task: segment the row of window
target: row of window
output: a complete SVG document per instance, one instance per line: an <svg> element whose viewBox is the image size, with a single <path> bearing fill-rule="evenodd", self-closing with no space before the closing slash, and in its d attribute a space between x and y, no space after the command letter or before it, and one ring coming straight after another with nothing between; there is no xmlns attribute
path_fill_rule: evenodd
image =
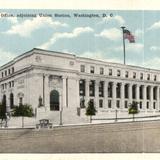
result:
<svg viewBox="0 0 160 160"><path fill-rule="evenodd" d="M11 109L14 107L14 94L12 93L10 93L9 98L9 105ZM5 93L2 98L2 103L5 107L6 106L7 100ZM23 104L23 97L19 97L19 104Z"/></svg>
<svg viewBox="0 0 160 160"><path fill-rule="evenodd" d="M2 90L7 89L7 87L10 88L14 87L14 81L10 81L10 82L2 84L1 86Z"/></svg>
<svg viewBox="0 0 160 160"><path fill-rule="evenodd" d="M149 86L146 87L146 95L144 95L144 89L145 89L143 85L140 85L138 89L139 91L139 99L144 99L145 96L147 100L148 99L151 99L151 87ZM86 81L83 79L82 78L79 82L79 92L80 96L86 96ZM89 85L89 96L95 96L95 82L94 80L90 80ZM99 98L100 97L104 97L104 81L100 81L98 85ZM108 83L108 87L107 89L108 93L107 93L109 98L112 98L113 96L113 83L111 82ZM118 83L116 85L116 98L121 98L121 85L122 84ZM128 99L129 97L129 86L130 85L126 84L124 86L124 98ZM136 85L132 85L132 89L131 87L132 93L132 99L136 99L137 95L137 87ZM158 89L157 87L153 87L153 99L156 100L158 99L157 95Z"/></svg>
<svg viewBox="0 0 160 160"><path fill-rule="evenodd" d="M95 72L95 67L94 66L90 66L90 73L94 74ZM100 67L99 74L103 75L104 73L104 68L102 67ZM81 65L81 70L80 68L81 72L85 72L85 65ZM117 69L117 77L120 77L121 75L121 70ZM135 73L134 71L132 77L134 79L138 78L137 75L136 71ZM129 72L127 71L125 71L125 78L129 78ZM107 75L112 76L113 74L113 73L112 69L109 69L109 74ZM144 73L140 73L140 79L143 80L144 78ZM146 80L151 80L151 75L149 74L147 74L147 76ZM154 81L157 81L157 75L154 75L153 78Z"/></svg>
<svg viewBox="0 0 160 160"><path fill-rule="evenodd" d="M99 108L103 108L104 107L104 103L103 99L100 99L99 102ZM108 100L108 108L113 108L112 100ZM80 103L81 108L84 108L85 106L85 100L81 100ZM147 101L149 102L146 102L146 109L152 108L150 107L151 103L152 102ZM120 100L117 100L116 103L116 108L119 109L120 107ZM129 102L127 101L124 102L124 107L127 109L129 105ZM142 109L142 101L140 101L139 105L139 109ZM156 109L156 102L153 102L153 109ZM92 99L91 100L94 104L94 100Z"/></svg>
<svg viewBox="0 0 160 160"><path fill-rule="evenodd" d="M14 67L10 68L7 70L1 72L1 78L2 78L14 73Z"/></svg>

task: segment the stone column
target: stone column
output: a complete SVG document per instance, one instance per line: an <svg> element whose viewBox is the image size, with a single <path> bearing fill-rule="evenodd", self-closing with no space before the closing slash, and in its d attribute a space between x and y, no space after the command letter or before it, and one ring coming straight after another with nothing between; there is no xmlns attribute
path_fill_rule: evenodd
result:
<svg viewBox="0 0 160 160"><path fill-rule="evenodd" d="M106 108L107 110L108 106L108 81L104 81L104 108Z"/></svg>
<svg viewBox="0 0 160 160"><path fill-rule="evenodd" d="M62 77L63 89L62 95L63 103L62 101L63 105L63 108L66 108L66 77ZM79 90L78 89L78 91L79 91Z"/></svg>
<svg viewBox="0 0 160 160"><path fill-rule="evenodd" d="M152 111L153 107L153 86L150 86L150 108Z"/></svg>
<svg viewBox="0 0 160 160"><path fill-rule="evenodd" d="M112 96L113 104L112 102L113 106L112 104L112 109L116 109L116 89L117 83L115 82L113 82L112 86L112 90L113 98Z"/></svg>
<svg viewBox="0 0 160 160"><path fill-rule="evenodd" d="M90 80L88 79L86 79L85 82L85 106L87 107L88 106L89 96L89 84Z"/></svg>
<svg viewBox="0 0 160 160"><path fill-rule="evenodd" d="M159 87L157 85L157 102L156 109L159 110L160 110L159 101Z"/></svg>
<svg viewBox="0 0 160 160"><path fill-rule="evenodd" d="M132 103L132 84L130 82L129 87L129 103Z"/></svg>
<svg viewBox="0 0 160 160"><path fill-rule="evenodd" d="M44 99L45 99L44 103L45 109L49 110L50 104L49 106L50 102L49 104L50 99L49 86L49 75L45 75L44 84Z"/></svg>
<svg viewBox="0 0 160 160"><path fill-rule="evenodd" d="M146 98L147 100L146 95L146 90L147 86L145 85L143 85L143 107L142 105L143 109L146 109L146 101L147 103Z"/></svg>
<svg viewBox="0 0 160 160"><path fill-rule="evenodd" d="M98 108L99 108L99 85L100 81L99 80L95 80L95 107Z"/></svg>
<svg viewBox="0 0 160 160"><path fill-rule="evenodd" d="M124 98L125 100L124 95L124 83L121 83L121 109L122 109L126 108L124 106Z"/></svg>

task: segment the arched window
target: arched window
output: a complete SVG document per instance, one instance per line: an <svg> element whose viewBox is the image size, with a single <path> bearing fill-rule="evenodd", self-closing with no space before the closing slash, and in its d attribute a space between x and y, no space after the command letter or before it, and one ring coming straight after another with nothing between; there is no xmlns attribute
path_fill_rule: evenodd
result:
<svg viewBox="0 0 160 160"><path fill-rule="evenodd" d="M3 95L2 103L5 107L6 105L6 95Z"/></svg>
<svg viewBox="0 0 160 160"><path fill-rule="evenodd" d="M3 107L4 105L4 110L3 110L6 114L7 109L6 111L6 95L3 95L2 102Z"/></svg>
<svg viewBox="0 0 160 160"><path fill-rule="evenodd" d="M50 110L57 110L58 112L59 108L59 92L56 90L52 90L50 93Z"/></svg>
<svg viewBox="0 0 160 160"><path fill-rule="evenodd" d="M12 92L10 95L10 108L12 109L14 106L14 96Z"/></svg>

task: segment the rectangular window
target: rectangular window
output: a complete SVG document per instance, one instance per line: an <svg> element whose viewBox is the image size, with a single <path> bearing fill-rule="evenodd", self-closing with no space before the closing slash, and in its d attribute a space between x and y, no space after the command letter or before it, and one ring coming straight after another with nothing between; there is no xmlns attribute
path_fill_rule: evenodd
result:
<svg viewBox="0 0 160 160"><path fill-rule="evenodd" d="M153 109L156 109L156 102L153 102Z"/></svg>
<svg viewBox="0 0 160 160"><path fill-rule="evenodd" d="M120 70L117 70L117 76L119 77L121 74Z"/></svg>
<svg viewBox="0 0 160 160"><path fill-rule="evenodd" d="M128 78L128 74L129 74L127 70L125 73L125 77Z"/></svg>
<svg viewBox="0 0 160 160"><path fill-rule="evenodd" d="M5 72L5 76L7 76L7 69Z"/></svg>
<svg viewBox="0 0 160 160"><path fill-rule="evenodd" d="M109 69L109 76L112 76L112 69Z"/></svg>
<svg viewBox="0 0 160 160"><path fill-rule="evenodd" d="M90 96L95 96L95 81L93 80L91 80L89 86L89 92Z"/></svg>
<svg viewBox="0 0 160 160"><path fill-rule="evenodd" d="M125 98L129 98L129 94L128 89L129 91L129 85L127 84L125 84L124 91L125 89L124 93L125 91L124 95L125 93Z"/></svg>
<svg viewBox="0 0 160 160"><path fill-rule="evenodd" d="M82 80L79 81L79 84L80 96L85 96L85 80L80 79Z"/></svg>
<svg viewBox="0 0 160 160"><path fill-rule="evenodd" d="M112 106L112 101L110 100L108 100L108 108L111 108Z"/></svg>
<svg viewBox="0 0 160 160"><path fill-rule="evenodd" d="M150 80L150 74L147 74L147 80Z"/></svg>
<svg viewBox="0 0 160 160"><path fill-rule="evenodd" d="M142 101L140 101L139 106L140 109L142 109Z"/></svg>
<svg viewBox="0 0 160 160"><path fill-rule="evenodd" d="M3 90L4 90L4 84L1 85Z"/></svg>
<svg viewBox="0 0 160 160"><path fill-rule="evenodd" d="M10 74L10 69L8 69L8 74Z"/></svg>
<svg viewBox="0 0 160 160"><path fill-rule="evenodd" d="M103 100L101 98L99 101L99 107L102 108L103 108Z"/></svg>
<svg viewBox="0 0 160 160"><path fill-rule="evenodd" d="M14 73L14 67L12 67L12 73Z"/></svg>
<svg viewBox="0 0 160 160"><path fill-rule="evenodd" d="M154 81L158 80L157 79L157 76L155 74L154 76Z"/></svg>
<svg viewBox="0 0 160 160"><path fill-rule="evenodd" d="M142 99L143 99L143 87L145 87L141 85L139 88L139 98Z"/></svg>
<svg viewBox="0 0 160 160"><path fill-rule="evenodd" d="M136 72L133 72L133 77L135 80L136 76Z"/></svg>
<svg viewBox="0 0 160 160"><path fill-rule="evenodd" d="M156 100L157 98L157 87L154 87L153 90L153 99Z"/></svg>
<svg viewBox="0 0 160 160"><path fill-rule="evenodd" d="M128 101L125 101L125 108L128 108Z"/></svg>
<svg viewBox="0 0 160 160"><path fill-rule="evenodd" d="M23 103L23 98L21 96L19 99L19 104L22 105Z"/></svg>
<svg viewBox="0 0 160 160"><path fill-rule="evenodd" d="M108 85L108 97L111 98L112 98L112 92L113 94L112 87L112 82L109 82Z"/></svg>
<svg viewBox="0 0 160 160"><path fill-rule="evenodd" d="M81 72L85 72L85 67L86 66L82 65L79 67L81 68Z"/></svg>
<svg viewBox="0 0 160 160"><path fill-rule="evenodd" d="M146 106L148 110L149 108L149 103L148 101L146 105L148 106Z"/></svg>
<svg viewBox="0 0 160 160"><path fill-rule="evenodd" d="M100 81L99 86L99 97L104 97L104 82L102 81Z"/></svg>
<svg viewBox="0 0 160 160"><path fill-rule="evenodd" d="M11 88L11 82L9 82L9 88Z"/></svg>
<svg viewBox="0 0 160 160"><path fill-rule="evenodd" d="M116 90L116 98L121 98L121 84L119 83L117 83Z"/></svg>
<svg viewBox="0 0 160 160"><path fill-rule="evenodd" d="M3 79L3 77L4 75L2 71L1 75Z"/></svg>
<svg viewBox="0 0 160 160"><path fill-rule="evenodd" d="M90 73L94 73L94 66L91 66L90 69Z"/></svg>
<svg viewBox="0 0 160 160"><path fill-rule="evenodd" d="M5 83L5 89L7 89L7 83Z"/></svg>
<svg viewBox="0 0 160 160"><path fill-rule="evenodd" d="M140 73L140 79L143 80L143 73Z"/></svg>
<svg viewBox="0 0 160 160"><path fill-rule="evenodd" d="M117 108L120 108L120 101L118 100L117 99L116 104Z"/></svg>
<svg viewBox="0 0 160 160"><path fill-rule="evenodd" d="M147 100L151 99L150 98L150 89L149 85L146 89Z"/></svg>
<svg viewBox="0 0 160 160"><path fill-rule="evenodd" d="M104 73L104 68L101 67L100 70L100 74L103 75Z"/></svg>
<svg viewBox="0 0 160 160"><path fill-rule="evenodd" d="M12 87L14 87L14 81L12 81Z"/></svg>

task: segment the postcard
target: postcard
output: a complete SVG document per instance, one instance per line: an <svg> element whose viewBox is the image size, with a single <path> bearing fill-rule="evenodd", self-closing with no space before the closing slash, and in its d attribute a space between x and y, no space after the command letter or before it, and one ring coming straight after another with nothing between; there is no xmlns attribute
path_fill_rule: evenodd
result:
<svg viewBox="0 0 160 160"><path fill-rule="evenodd" d="M59 2L57 7L33 7L35 6L18 8L14 7L1 7L0 12L0 120L0 153L7 154L6 158L13 155L11 153L24 153L27 160L26 153L33 158L41 153L43 159L65 158L70 160L70 156L81 159L83 158L88 159L87 155L98 160L99 155L103 160L109 155L113 159L125 152L125 155L120 158L128 158L131 153L140 153L135 158L142 158L142 153L160 153L159 129L160 111L160 58L159 54L160 48L159 44L160 26L160 10L156 9L154 10L137 8L129 3L127 8L112 7L104 7L100 4L101 8L96 7L93 1L93 8L84 7L80 8L74 3L75 7L71 8L59 7ZM149 158L150 155L144 155L143 158Z"/></svg>

